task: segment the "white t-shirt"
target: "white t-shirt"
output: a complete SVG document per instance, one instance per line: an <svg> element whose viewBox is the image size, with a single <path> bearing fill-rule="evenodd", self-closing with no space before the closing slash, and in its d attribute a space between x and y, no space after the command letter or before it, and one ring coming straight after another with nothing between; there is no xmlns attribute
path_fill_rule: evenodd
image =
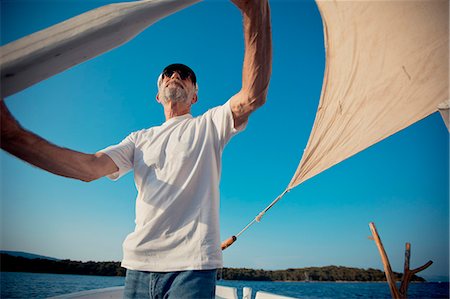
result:
<svg viewBox="0 0 450 299"><path fill-rule="evenodd" d="M137 189L135 229L124 241L122 266L133 270L166 272L171 271L213 269L222 267L222 254L220 246L219 215L219 185L221 170L221 156L225 145L238 130L234 130L234 123L229 101L225 105L214 108L195 118L188 114L172 118L159 126L141 130L130 134L121 143L109 147L101 151L111 157L120 170L108 177L114 181L133 169Z"/></svg>

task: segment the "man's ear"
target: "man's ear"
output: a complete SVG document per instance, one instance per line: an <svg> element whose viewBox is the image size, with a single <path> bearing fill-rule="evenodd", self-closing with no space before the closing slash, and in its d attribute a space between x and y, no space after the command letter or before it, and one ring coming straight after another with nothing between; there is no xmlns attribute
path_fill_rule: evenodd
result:
<svg viewBox="0 0 450 299"><path fill-rule="evenodd" d="M191 101L191 104L193 104L197 102L198 98L197 94L195 93Z"/></svg>

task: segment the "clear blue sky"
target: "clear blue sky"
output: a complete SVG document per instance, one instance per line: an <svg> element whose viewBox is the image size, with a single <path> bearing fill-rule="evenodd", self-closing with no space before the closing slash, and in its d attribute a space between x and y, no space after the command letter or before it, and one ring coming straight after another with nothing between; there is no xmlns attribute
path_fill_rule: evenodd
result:
<svg viewBox="0 0 450 299"><path fill-rule="evenodd" d="M417 267L432 259L434 263L423 275L448 275L449 259L449 235L448 134L439 114L435 114L313 178L293 190L264 217L262 222L253 226L231 247L224 252L225 267L246 267L270 269L333 265L383 268L375 243L367 238L370 234L368 222L375 221L395 271L403 272L404 242L412 243L411 267ZM240 88L243 53L243 42L240 12L228 1L205 1L160 21L125 45L49 79L8 98L6 102L13 113L24 126L56 144L84 152L93 152L120 141L132 131L160 124L164 121L163 110L155 100L157 75L165 65L175 62L187 63L196 71L199 84L199 102L193 106L193 114L198 115L210 108L223 103ZM271 1L273 34L273 72L267 104L253 115L246 130L231 141L224 152L221 188L221 226L222 240L238 232L286 187L297 167L311 130L321 90L324 67L324 50L321 18L314 1L278 1ZM24 251L61 258L88 261L120 260L122 256L121 243L134 226L134 203L136 192L131 173L116 183L104 178L89 184L60 177L44 172L1 152L1 249ZM4 44L96 7L109 3L104 1L39 1L1 0L1 43Z"/></svg>

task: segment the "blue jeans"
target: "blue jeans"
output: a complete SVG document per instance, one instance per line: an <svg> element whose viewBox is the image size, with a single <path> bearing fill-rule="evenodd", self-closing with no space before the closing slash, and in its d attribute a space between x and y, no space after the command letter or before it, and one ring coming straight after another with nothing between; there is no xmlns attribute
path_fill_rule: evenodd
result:
<svg viewBox="0 0 450 299"><path fill-rule="evenodd" d="M161 299L215 299L216 276L217 270L212 270L195 270L171 272L151 272L131 270L127 270L125 282L124 297L126 299L138 298Z"/></svg>

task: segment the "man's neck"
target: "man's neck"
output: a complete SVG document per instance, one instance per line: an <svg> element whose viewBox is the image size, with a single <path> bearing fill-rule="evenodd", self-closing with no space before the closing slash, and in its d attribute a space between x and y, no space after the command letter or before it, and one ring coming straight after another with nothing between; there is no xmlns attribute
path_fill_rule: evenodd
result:
<svg viewBox="0 0 450 299"><path fill-rule="evenodd" d="M175 102L169 101L163 105L164 107L164 112L166 120L166 121L174 117L181 116L181 115L190 114L190 105L183 102Z"/></svg>

